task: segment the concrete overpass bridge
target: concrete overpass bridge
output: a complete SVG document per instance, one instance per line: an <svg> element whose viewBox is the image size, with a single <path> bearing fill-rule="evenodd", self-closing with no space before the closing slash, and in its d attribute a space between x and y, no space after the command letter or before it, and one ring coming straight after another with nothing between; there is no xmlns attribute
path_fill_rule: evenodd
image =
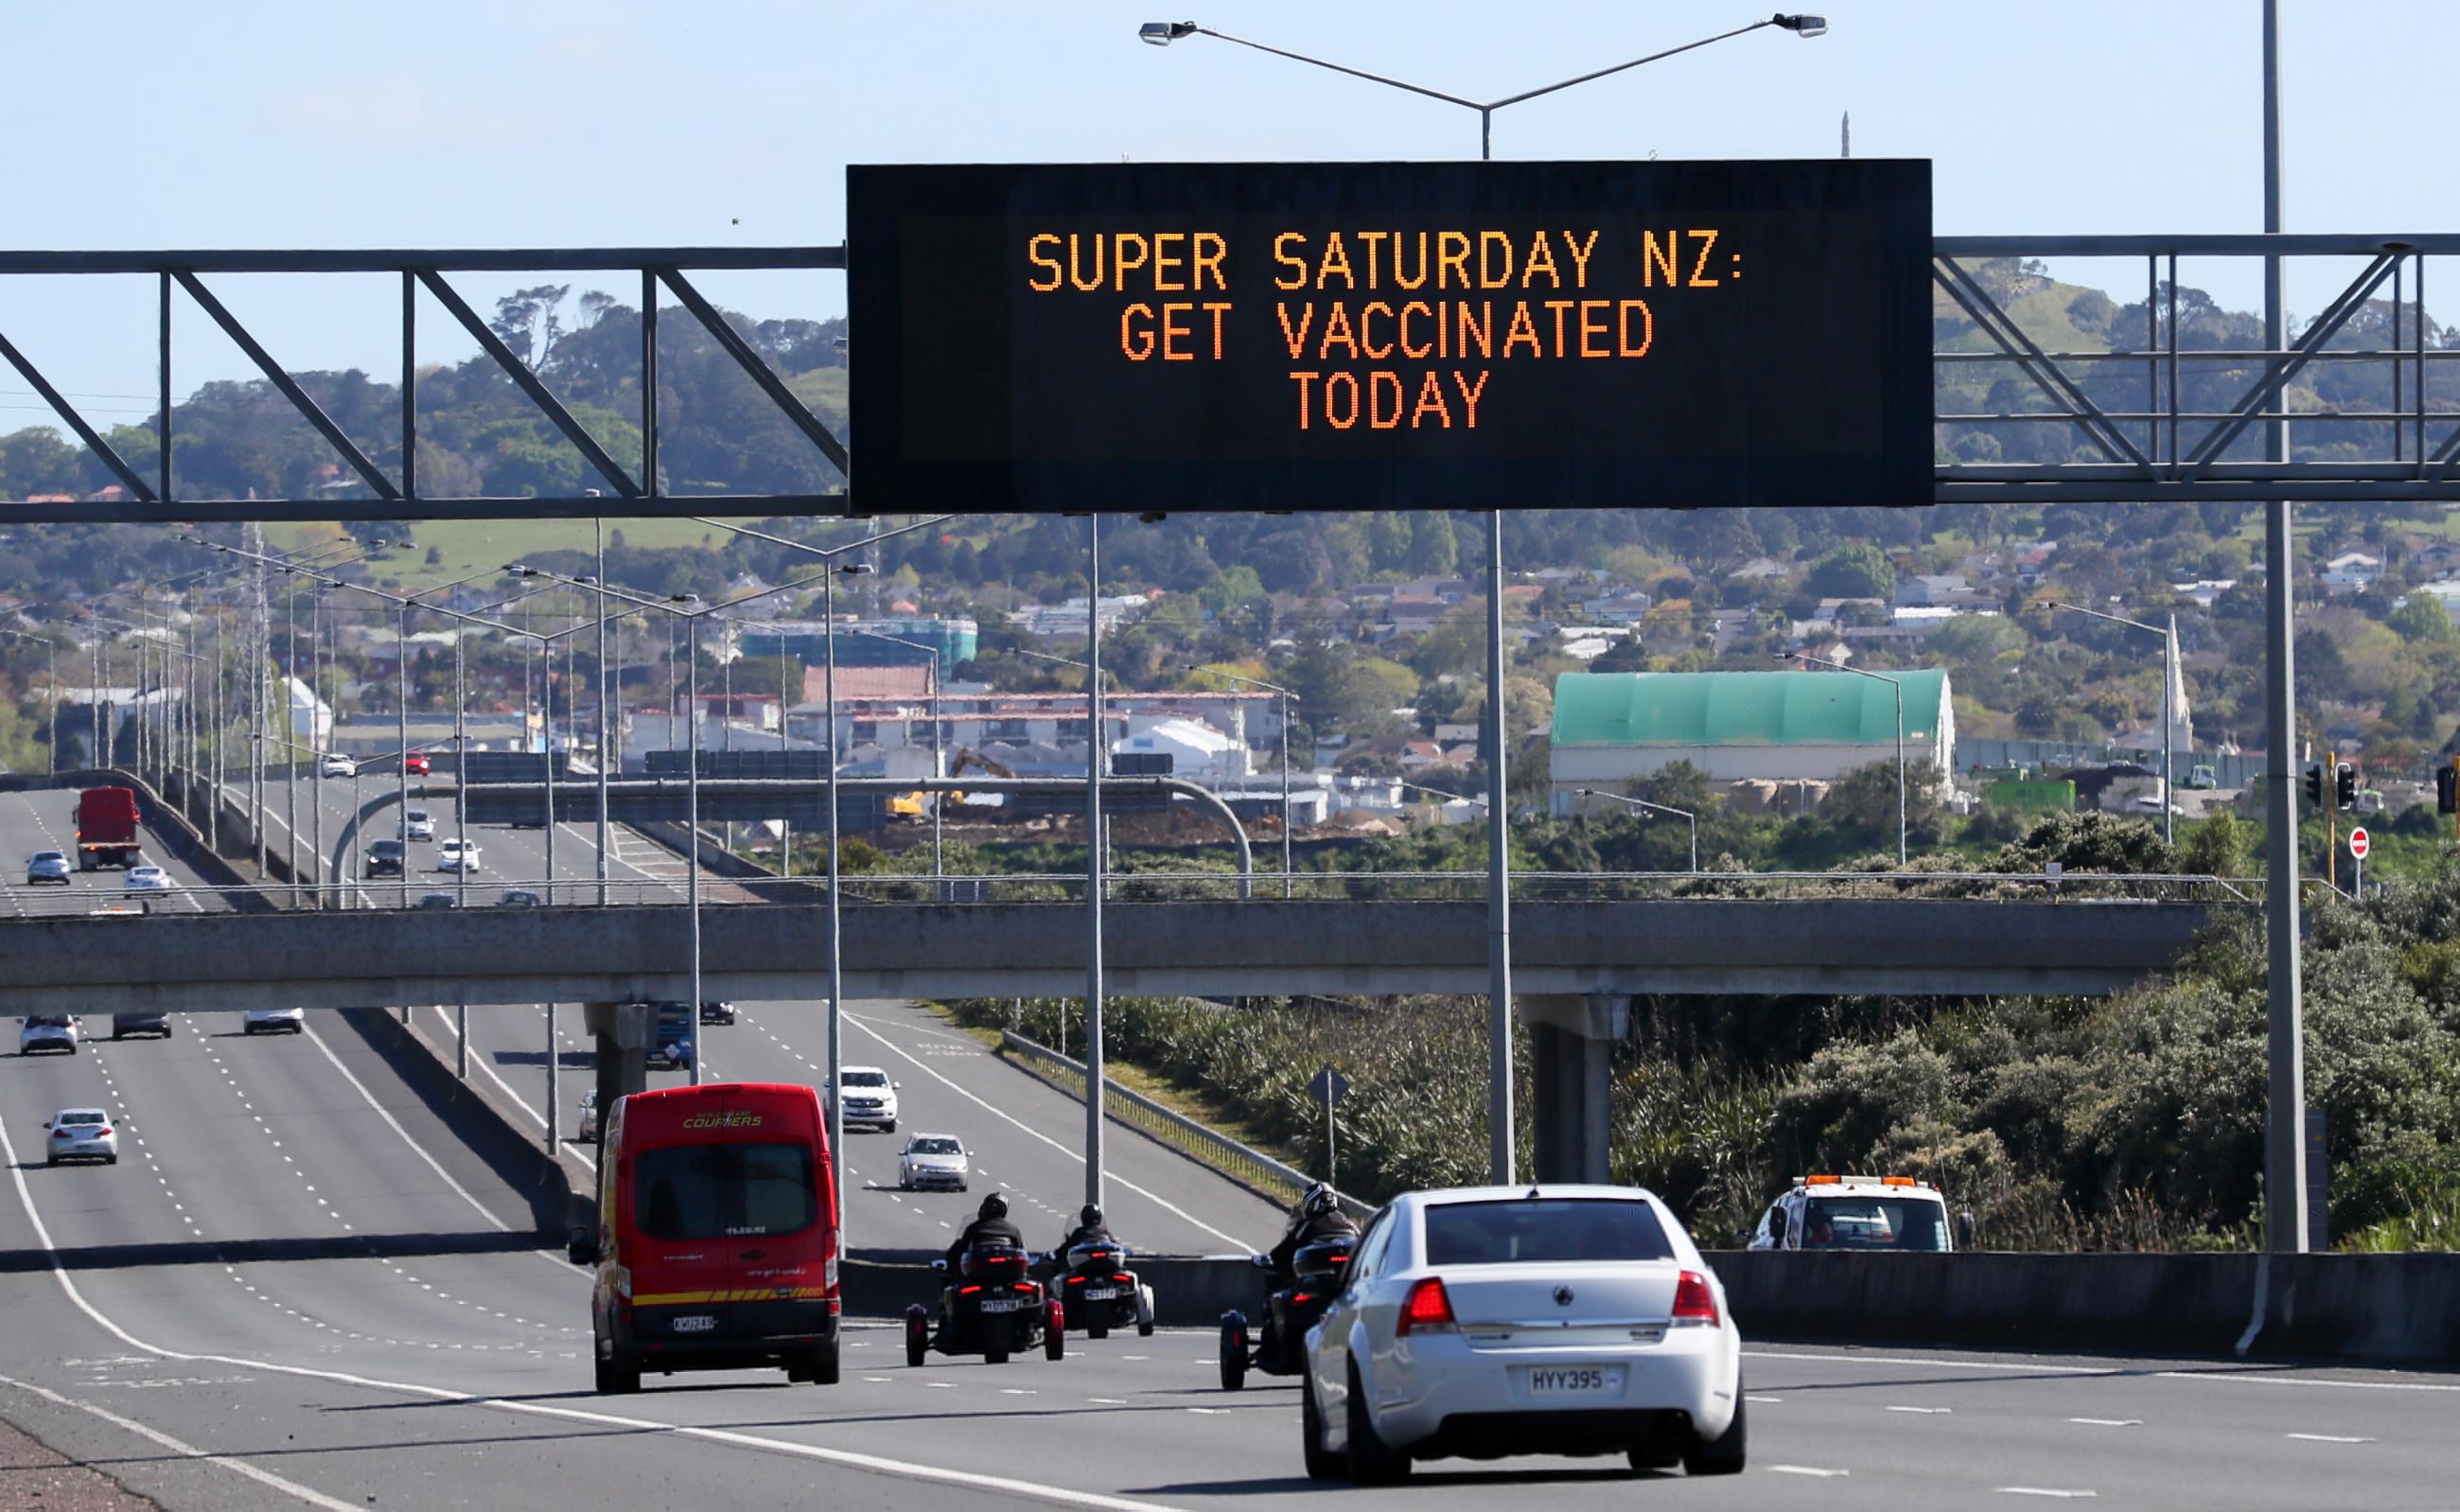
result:
<svg viewBox="0 0 2460 1512"><path fill-rule="evenodd" d="M671 904L596 907L244 911L25 917L0 923L0 1012L181 1010L688 998L690 910ZM1525 995L2107 994L2167 968L2217 910L2211 903L2110 900L1639 898L1618 901L1521 901L1515 904L1514 977ZM1249 900L1108 903L1106 979L1120 995L1474 994L1486 987L1482 901ZM1086 982L1081 909L1067 903L849 903L845 905L844 990L849 996L935 998L1076 994ZM701 909L704 996L802 1000L826 995L825 909L807 901Z"/></svg>

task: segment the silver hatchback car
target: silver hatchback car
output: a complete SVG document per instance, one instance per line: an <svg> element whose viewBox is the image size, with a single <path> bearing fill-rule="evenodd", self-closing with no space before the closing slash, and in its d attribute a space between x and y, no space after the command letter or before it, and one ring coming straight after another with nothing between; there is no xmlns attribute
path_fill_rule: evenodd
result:
<svg viewBox="0 0 2460 1512"><path fill-rule="evenodd" d="M27 881L29 886L45 884L73 885L72 869L64 852L54 849L35 851L29 859Z"/></svg>

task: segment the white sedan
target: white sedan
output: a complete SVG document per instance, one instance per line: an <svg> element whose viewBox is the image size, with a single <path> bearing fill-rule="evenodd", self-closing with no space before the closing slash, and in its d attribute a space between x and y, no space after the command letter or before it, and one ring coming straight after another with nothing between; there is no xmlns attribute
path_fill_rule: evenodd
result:
<svg viewBox="0 0 2460 1512"><path fill-rule="evenodd" d="M96 1160L107 1164L116 1164L118 1156L117 1131L105 1110L95 1108L61 1109L45 1126L49 1133L46 1151L46 1164L55 1164L68 1160Z"/></svg>
<svg viewBox="0 0 2460 1512"><path fill-rule="evenodd" d="M480 868L480 847L477 842L464 841L457 838L446 838L439 846L435 868L440 871L476 872Z"/></svg>
<svg viewBox="0 0 2460 1512"><path fill-rule="evenodd" d="M919 1133L911 1135L901 1152L899 1184L901 1190L940 1187L964 1192L968 1187L969 1161L962 1142L954 1135Z"/></svg>
<svg viewBox="0 0 2460 1512"><path fill-rule="evenodd" d="M336 753L329 753L321 757L319 764L320 775L325 777L353 777L358 774L355 760L347 755Z"/></svg>
<svg viewBox="0 0 2460 1512"><path fill-rule="evenodd" d="M260 1033L302 1033L305 1030L304 1009L293 1008L244 1012L242 1027L244 1034L252 1036Z"/></svg>
<svg viewBox="0 0 2460 1512"><path fill-rule="evenodd" d="M1693 1476L1740 1473L1747 1440L1738 1335L1719 1283L1671 1212L1650 1193L1628 1187L1566 1185L1458 1189L1404 1194L1379 1213L1361 1239L1344 1290L1308 1336L1302 1410L1304 1463L1309 1477L1376 1482L1399 1480L1418 1459L1623 1454L1636 1470L1682 1465Z"/></svg>
<svg viewBox="0 0 2460 1512"><path fill-rule="evenodd" d="M125 876L124 890L129 892L149 891L169 891L173 884L168 873L161 867L150 865L139 865L129 868Z"/></svg>

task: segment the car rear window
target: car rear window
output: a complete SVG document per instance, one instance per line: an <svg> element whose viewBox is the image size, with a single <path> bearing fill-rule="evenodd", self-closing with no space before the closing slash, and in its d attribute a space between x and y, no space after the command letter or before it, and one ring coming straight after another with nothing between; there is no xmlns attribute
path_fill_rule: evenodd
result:
<svg viewBox="0 0 2460 1512"><path fill-rule="evenodd" d="M35 1014L27 1016L25 1022L28 1027L33 1027L62 1029L69 1027L68 1017L63 1014Z"/></svg>
<svg viewBox="0 0 2460 1512"><path fill-rule="evenodd" d="M66 860L63 853L55 850L47 850L36 852L32 859L35 862L58 862Z"/></svg>
<svg viewBox="0 0 2460 1512"><path fill-rule="evenodd" d="M1851 1196L1813 1199L1808 1205L1800 1244L1805 1248L1875 1248L1939 1251L1948 1248L1944 1204L1937 1200Z"/></svg>
<svg viewBox="0 0 2460 1512"><path fill-rule="evenodd" d="M927 1155L955 1155L964 1153L959 1143L954 1138L930 1138L914 1139L911 1148L913 1153Z"/></svg>
<svg viewBox="0 0 2460 1512"><path fill-rule="evenodd" d="M64 1112L56 1121L61 1124L74 1125L98 1125L107 1121L105 1116L97 1111Z"/></svg>
<svg viewBox="0 0 2460 1512"><path fill-rule="evenodd" d="M887 1086L889 1079L882 1072L848 1071L844 1075L844 1083L849 1087L859 1087L875 1088Z"/></svg>
<svg viewBox="0 0 2460 1512"><path fill-rule="evenodd" d="M1424 1214L1428 1265L1462 1265L1660 1261L1673 1258L1672 1247L1654 1209L1644 1202L1614 1199L1524 1200L1430 1204Z"/></svg>
<svg viewBox="0 0 2460 1512"><path fill-rule="evenodd" d="M644 1234L658 1240L681 1241L791 1233L809 1225L817 1215L812 1155L809 1147L782 1142L672 1146L648 1150L637 1157L635 1172L636 1221Z"/></svg>

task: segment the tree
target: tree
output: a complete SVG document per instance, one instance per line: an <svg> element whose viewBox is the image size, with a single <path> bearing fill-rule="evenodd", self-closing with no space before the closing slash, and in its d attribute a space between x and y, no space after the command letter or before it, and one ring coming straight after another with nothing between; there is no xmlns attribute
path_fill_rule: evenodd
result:
<svg viewBox="0 0 2460 1512"><path fill-rule="evenodd" d="M1898 798L1898 767L1892 757L1852 769L1833 780L1821 811L1822 818L1842 828L1893 837L1896 832ZM1927 845L1938 841L1940 809L1935 789L1940 777L1933 764L1909 758L1904 769L1905 823L1909 845Z"/></svg>
<svg viewBox="0 0 2460 1512"><path fill-rule="evenodd" d="M1450 515L1440 511L1412 511L1408 517L1410 541L1407 561L1408 570L1421 576L1442 576L1453 571L1457 562L1457 545Z"/></svg>
<svg viewBox="0 0 2460 1512"><path fill-rule="evenodd" d="M1865 541L1844 543L1813 566L1806 581L1806 589L1822 597L1892 597L1897 582L1895 567L1877 546Z"/></svg>
<svg viewBox="0 0 2460 1512"><path fill-rule="evenodd" d="M2448 644L2460 641L2460 627L2455 627L2443 602L2434 596L2421 592L2412 594L2387 616L2385 623L2405 640L2413 643Z"/></svg>

